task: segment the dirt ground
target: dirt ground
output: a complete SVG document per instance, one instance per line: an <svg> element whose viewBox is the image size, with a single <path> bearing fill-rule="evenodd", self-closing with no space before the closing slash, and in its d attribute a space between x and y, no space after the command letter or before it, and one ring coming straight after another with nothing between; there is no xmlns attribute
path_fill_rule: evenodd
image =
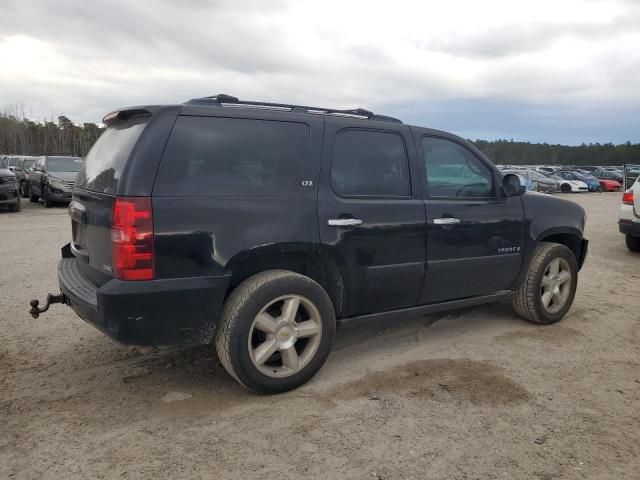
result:
<svg viewBox="0 0 640 480"><path fill-rule="evenodd" d="M316 378L296 391L274 397L255 396L236 385L218 363L211 348L152 350L118 345L75 316L70 309L57 305L36 321L28 315L28 300L56 290L56 267L60 247L69 240L70 226L65 207L50 209L24 202L21 214L0 213L0 478L98 478L337 479L640 479L640 256L627 251L616 224L620 193L569 196L587 209L590 253L580 278L576 300L566 319L555 325L541 328L518 319L508 305L494 305L388 323L350 323L339 328L335 349Z"/></svg>

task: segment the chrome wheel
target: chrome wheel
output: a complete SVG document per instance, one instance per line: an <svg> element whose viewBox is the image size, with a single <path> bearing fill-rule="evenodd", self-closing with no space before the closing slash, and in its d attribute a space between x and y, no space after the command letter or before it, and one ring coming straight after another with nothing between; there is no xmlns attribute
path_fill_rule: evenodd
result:
<svg viewBox="0 0 640 480"><path fill-rule="evenodd" d="M256 368L262 373L270 377L279 378L290 376L300 371L311 361L318 350L322 334L322 319L316 306L308 299L299 295L286 295L275 299L265 306L254 319L249 333L248 346L250 358Z"/></svg>
<svg viewBox="0 0 640 480"><path fill-rule="evenodd" d="M542 306L548 313L556 313L564 307L570 295L572 280L571 270L566 260L562 258L555 258L548 265L543 275L540 290Z"/></svg>

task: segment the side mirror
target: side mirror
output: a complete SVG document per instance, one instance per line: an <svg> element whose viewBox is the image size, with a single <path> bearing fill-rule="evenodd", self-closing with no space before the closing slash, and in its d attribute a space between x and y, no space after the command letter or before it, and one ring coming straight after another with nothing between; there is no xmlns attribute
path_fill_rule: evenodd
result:
<svg viewBox="0 0 640 480"><path fill-rule="evenodd" d="M504 193L506 197L515 196L519 196L524 194L527 188L523 184L519 176L515 174L505 174L502 180L502 188Z"/></svg>

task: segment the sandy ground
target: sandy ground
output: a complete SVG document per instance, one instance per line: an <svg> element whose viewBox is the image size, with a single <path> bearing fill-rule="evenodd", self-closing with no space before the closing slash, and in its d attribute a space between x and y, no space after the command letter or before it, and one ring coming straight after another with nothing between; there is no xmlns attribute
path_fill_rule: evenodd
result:
<svg viewBox="0 0 640 480"><path fill-rule="evenodd" d="M68 307L55 306L37 321L27 314L29 299L56 291L55 267L61 246L68 241L70 230L65 208L46 209L26 202L20 214L0 213L0 478L168 478L207 478L484 479L639 479L640 470L640 257L627 251L615 224L621 194L593 194L569 197L587 208L590 255L581 274L576 300L567 317L558 324L542 328L517 319L509 305L494 305L390 323L351 323L340 328L334 351L317 377L300 390L268 398L248 393L235 384L219 365L210 347L156 351L120 346L74 316Z"/></svg>

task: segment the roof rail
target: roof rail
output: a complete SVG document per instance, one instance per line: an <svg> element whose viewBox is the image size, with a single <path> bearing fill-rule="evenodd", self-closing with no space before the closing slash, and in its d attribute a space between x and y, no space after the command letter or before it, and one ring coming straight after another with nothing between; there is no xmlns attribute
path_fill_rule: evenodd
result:
<svg viewBox="0 0 640 480"><path fill-rule="evenodd" d="M240 100L236 97L225 94L218 94L218 95L195 98L184 103L190 105L241 106L249 108L261 108L281 110L286 110L292 112L315 114L322 114L353 117L364 118L371 120L398 123L404 123L400 120L393 117L382 115L377 115L370 111L361 108L353 109L337 109L278 103Z"/></svg>

